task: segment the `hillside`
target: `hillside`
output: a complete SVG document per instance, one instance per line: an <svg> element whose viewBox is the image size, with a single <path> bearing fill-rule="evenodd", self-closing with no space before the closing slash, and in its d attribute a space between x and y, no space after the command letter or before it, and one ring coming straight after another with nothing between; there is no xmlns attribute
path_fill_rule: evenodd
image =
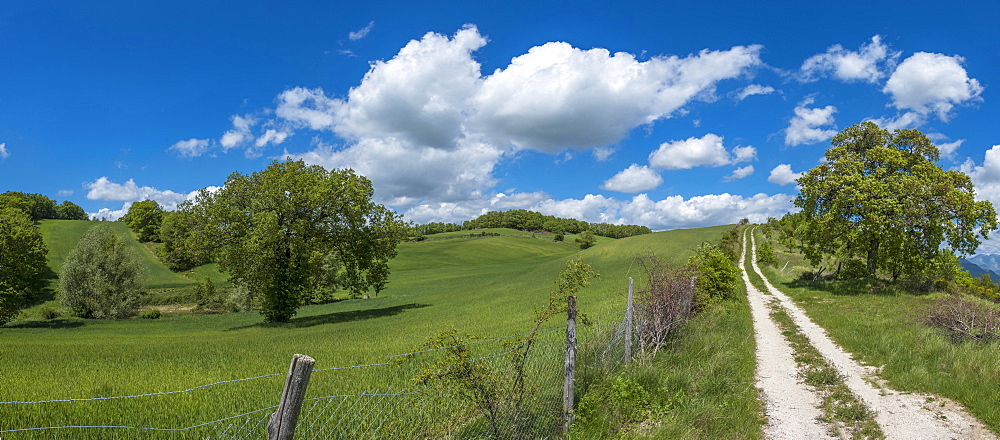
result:
<svg viewBox="0 0 1000 440"><path fill-rule="evenodd" d="M63 263L70 252L90 228L100 224L105 224L110 226L118 233L126 238L127 245L140 255L145 271L145 286L150 289L176 288L193 286L199 280L206 276L212 278L214 283L226 283L228 277L218 271L214 264L200 267L187 274L182 274L173 272L160 262L148 247L138 242L135 236L125 223L117 222L103 222L72 220L41 220L39 224L44 241L48 249L47 260L49 268L58 274Z"/></svg>

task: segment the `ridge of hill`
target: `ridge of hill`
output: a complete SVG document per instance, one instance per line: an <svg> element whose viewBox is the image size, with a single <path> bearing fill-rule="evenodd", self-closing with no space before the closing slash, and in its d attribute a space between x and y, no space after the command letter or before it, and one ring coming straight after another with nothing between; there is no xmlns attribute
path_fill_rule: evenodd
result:
<svg viewBox="0 0 1000 440"><path fill-rule="evenodd" d="M985 274L988 275L993 282L1000 282L1000 276L993 270L985 268L985 267L966 258L960 258L959 262L962 268L969 272L971 276L978 278Z"/></svg>
<svg viewBox="0 0 1000 440"><path fill-rule="evenodd" d="M977 254L966 258L967 260L985 270L994 272L996 274L1000 274L1000 254Z"/></svg>

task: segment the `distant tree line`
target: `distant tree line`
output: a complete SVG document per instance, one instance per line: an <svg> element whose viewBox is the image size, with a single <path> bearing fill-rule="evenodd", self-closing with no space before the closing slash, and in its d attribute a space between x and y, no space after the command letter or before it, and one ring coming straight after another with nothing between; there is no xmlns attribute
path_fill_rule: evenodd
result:
<svg viewBox="0 0 1000 440"><path fill-rule="evenodd" d="M34 194L12 191L0 192L0 208L12 208L27 214L32 221L37 221L45 219L82 220L88 220L86 212L79 206L69 201L65 201L57 205L55 201L41 194Z"/></svg>
<svg viewBox="0 0 1000 440"><path fill-rule="evenodd" d="M507 228L530 232L548 232L559 235L564 234L579 234L589 230L594 235L618 239L633 236L647 234L652 232L648 227L633 225L616 225L605 223L590 223L580 220L560 218L522 209L503 211L490 211L472 220L467 221L460 225L453 223L441 223L437 222L414 226L412 231L418 235L425 235L466 230L493 228Z"/></svg>

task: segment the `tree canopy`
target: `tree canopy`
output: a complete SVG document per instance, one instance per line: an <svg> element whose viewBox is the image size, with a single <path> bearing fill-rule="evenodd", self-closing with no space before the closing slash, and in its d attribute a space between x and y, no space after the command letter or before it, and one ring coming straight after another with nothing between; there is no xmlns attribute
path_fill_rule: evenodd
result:
<svg viewBox="0 0 1000 440"><path fill-rule="evenodd" d="M132 204L126 214L121 218L136 234L140 242L160 241L159 232L164 216L164 210L156 201L150 200L144 200Z"/></svg>
<svg viewBox="0 0 1000 440"><path fill-rule="evenodd" d="M203 242L214 245L215 259L223 270L229 272L235 283L249 289L259 300L266 321L287 321L293 316L311 279L325 267L337 267L333 283L357 296L371 288L378 294L388 282L388 260L396 256L396 246L403 236L405 226L395 213L371 200L373 193L371 181L348 170L327 170L318 166L308 166L302 161L274 162L265 170L248 175L237 173L230 175L224 187L216 192L202 190L193 202L184 205L183 209L195 215L203 227L199 233Z"/></svg>
<svg viewBox="0 0 1000 440"><path fill-rule="evenodd" d="M41 232L28 215L19 209L0 207L0 326L16 316L20 307L30 300L43 289L46 270L46 247L43 242Z"/></svg>
<svg viewBox="0 0 1000 440"><path fill-rule="evenodd" d="M124 238L115 233L110 225L100 224L89 229L77 245L68 255L61 269L60 278L60 302L79 316L106 319L126 318L135 314L138 309L142 285L143 266L138 255L127 244Z"/></svg>
<svg viewBox="0 0 1000 440"><path fill-rule="evenodd" d="M920 272L939 255L943 245L958 253L971 254L997 225L996 213L990 201L976 201L972 180L961 172L943 170L937 163L940 152L920 131L910 129L887 132L869 121L849 127L832 138L832 147L826 151L824 162L803 175L798 181L801 191L794 204L803 210L795 216L795 233L807 257L817 266L824 258L832 258L840 263L861 263L869 276L881 271L895 278Z"/></svg>

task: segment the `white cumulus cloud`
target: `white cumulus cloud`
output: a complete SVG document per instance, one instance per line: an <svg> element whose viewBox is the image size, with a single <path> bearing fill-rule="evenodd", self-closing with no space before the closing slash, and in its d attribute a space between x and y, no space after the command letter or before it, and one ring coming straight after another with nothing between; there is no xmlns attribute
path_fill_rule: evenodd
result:
<svg viewBox="0 0 1000 440"><path fill-rule="evenodd" d="M672 115L692 100L711 96L718 81L740 76L749 68L760 64L760 46L738 46L722 51L704 51L685 57L655 57L647 61L639 61L631 54L620 52L613 54L602 48L582 50L563 42L552 42L529 49L528 53L514 58L506 68L497 70L483 81L482 87L473 100L478 113L473 118L474 126L493 142L554 153L567 148L592 148L612 144L624 138L631 129Z"/></svg>
<svg viewBox="0 0 1000 440"><path fill-rule="evenodd" d="M918 52L902 62L891 75L882 91L890 94L893 100L893 106L901 110L912 110L921 114L935 113L939 119L946 121L950 118L950 113L956 105L978 100L983 88L976 79L970 77L962 65L964 58L957 56L950 56L934 53Z"/></svg>
<svg viewBox="0 0 1000 440"><path fill-rule="evenodd" d="M636 193L653 189L662 184L663 180L659 173L649 167L632 164L631 166L617 174L603 183L601 187L603 189L614 191L630 193Z"/></svg>
<svg viewBox="0 0 1000 440"><path fill-rule="evenodd" d="M10 155L6 147L6 143L0 143L0 159L5 159L9 157Z"/></svg>
<svg viewBox="0 0 1000 440"><path fill-rule="evenodd" d="M809 108L814 102L814 98L810 97L799 103L794 110L795 115L790 120L789 125L786 129L785 144L791 146L806 144L812 144L826 140L836 134L837 130L830 128L825 129L821 127L834 124L833 114L837 112L837 108L831 105L820 108Z"/></svg>
<svg viewBox="0 0 1000 440"><path fill-rule="evenodd" d="M735 169L732 174L731 174L724 179L727 181L731 181L735 180L742 179L751 175L756 171L752 164L747 166Z"/></svg>
<svg viewBox="0 0 1000 440"><path fill-rule="evenodd" d="M803 173L794 173L789 164L780 164L773 169L772 169L768 178L768 181L779 185L786 185L797 182L795 181L801 177Z"/></svg>
<svg viewBox="0 0 1000 440"><path fill-rule="evenodd" d="M885 69L892 67L901 53L891 51L888 46L883 43L880 36L872 36L871 42L860 47L858 51L850 51L837 44L828 48L827 52L810 57L802 65L800 71L800 79L804 81L813 81L822 76L831 75L843 81L862 81L870 83L874 83L885 76Z"/></svg>
<svg viewBox="0 0 1000 440"><path fill-rule="evenodd" d="M650 165L655 168L664 169L687 169L699 166L722 166L751 160L756 157L756 149L751 146L740 147L734 148L732 154L723 146L723 137L712 133L709 133L700 138L692 137L687 139L668 142L661 144L649 157Z"/></svg>
<svg viewBox="0 0 1000 440"><path fill-rule="evenodd" d="M252 138L251 131L251 127L255 124L256 120L252 117L248 115L241 116L235 115L231 117L233 128L224 133L219 140L219 144L223 147L223 151L227 151L242 144Z"/></svg>
<svg viewBox="0 0 1000 440"><path fill-rule="evenodd" d="M177 142L169 147L168 150L174 150L182 157L191 158L200 156L206 152L207 152L211 142L207 139L197 139L193 138L186 140Z"/></svg>

